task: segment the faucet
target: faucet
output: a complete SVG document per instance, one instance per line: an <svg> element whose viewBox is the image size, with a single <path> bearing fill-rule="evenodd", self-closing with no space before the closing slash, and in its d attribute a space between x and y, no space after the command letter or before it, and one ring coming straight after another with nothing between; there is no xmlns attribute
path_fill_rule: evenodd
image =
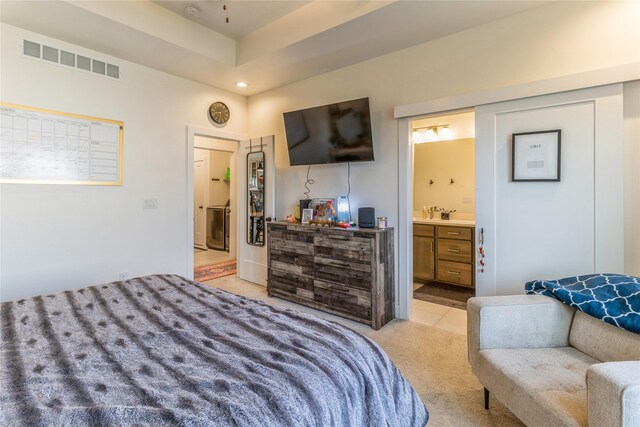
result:
<svg viewBox="0 0 640 427"><path fill-rule="evenodd" d="M429 209L429 219L433 219L434 215L434 213L438 211L438 207L436 206L430 206Z"/></svg>

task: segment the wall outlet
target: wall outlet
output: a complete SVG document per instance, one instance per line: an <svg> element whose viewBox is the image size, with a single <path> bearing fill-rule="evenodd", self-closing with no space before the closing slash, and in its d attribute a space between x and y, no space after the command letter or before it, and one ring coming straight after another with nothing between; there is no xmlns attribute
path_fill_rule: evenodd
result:
<svg viewBox="0 0 640 427"><path fill-rule="evenodd" d="M158 209L159 207L159 199L157 198L144 198L143 201L143 209Z"/></svg>
<svg viewBox="0 0 640 427"><path fill-rule="evenodd" d="M128 272L126 271L119 273L118 278L119 280L123 280L127 279L128 275Z"/></svg>

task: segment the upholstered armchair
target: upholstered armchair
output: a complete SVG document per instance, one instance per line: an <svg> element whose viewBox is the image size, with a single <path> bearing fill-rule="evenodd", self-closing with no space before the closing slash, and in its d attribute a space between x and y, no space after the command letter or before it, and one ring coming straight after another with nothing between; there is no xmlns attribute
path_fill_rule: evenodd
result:
<svg viewBox="0 0 640 427"><path fill-rule="evenodd" d="M537 295L519 295L471 298L468 302L468 357L473 371L485 389L485 408L489 409L489 392L529 426L640 427L640 335L610 325L574 309L550 297Z"/></svg>

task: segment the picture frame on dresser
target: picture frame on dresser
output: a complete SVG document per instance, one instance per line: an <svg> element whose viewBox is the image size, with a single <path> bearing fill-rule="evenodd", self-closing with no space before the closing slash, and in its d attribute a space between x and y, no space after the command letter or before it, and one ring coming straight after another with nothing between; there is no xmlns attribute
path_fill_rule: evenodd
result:
<svg viewBox="0 0 640 427"><path fill-rule="evenodd" d="M310 224L313 219L313 209L303 209L302 215L301 218L301 223L304 224Z"/></svg>

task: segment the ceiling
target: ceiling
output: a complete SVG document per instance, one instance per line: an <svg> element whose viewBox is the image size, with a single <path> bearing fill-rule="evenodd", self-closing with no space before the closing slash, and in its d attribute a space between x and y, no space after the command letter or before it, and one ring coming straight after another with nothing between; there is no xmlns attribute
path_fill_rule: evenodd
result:
<svg viewBox="0 0 640 427"><path fill-rule="evenodd" d="M249 1L227 0L229 23L224 22L223 0L193 1L155 1L79 0L25 1L1 0L0 5L0 21L179 76L243 95L252 95L284 85L506 17L548 3L541 1L386 1L381 0L353 1ZM194 17L185 15L185 6L196 6L201 13ZM237 81L245 81L250 85L244 89L236 87Z"/></svg>
<svg viewBox="0 0 640 427"><path fill-rule="evenodd" d="M215 0L180 1L166 0L153 0L154 3L188 19L235 40L239 39L275 20L280 18L309 3L310 1L295 0L278 1L252 0L231 1ZM190 6L195 7L200 13L196 16L185 15L185 8ZM224 20L229 17L229 24ZM227 10L222 9L226 4Z"/></svg>

